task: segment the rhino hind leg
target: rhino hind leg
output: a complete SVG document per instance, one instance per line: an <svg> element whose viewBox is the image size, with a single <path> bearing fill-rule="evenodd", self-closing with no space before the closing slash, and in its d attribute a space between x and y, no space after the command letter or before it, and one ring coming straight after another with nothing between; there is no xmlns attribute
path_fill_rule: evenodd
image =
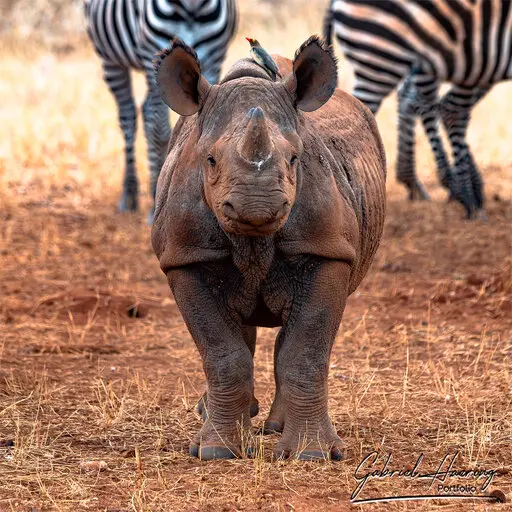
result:
<svg viewBox="0 0 512 512"><path fill-rule="evenodd" d="M265 420L260 430L263 435L268 435L278 433L282 433L284 427L285 411L285 403L282 398L281 393L279 375L277 371L277 363L280 350L283 344L285 331L281 330L276 340L274 351L274 375L276 390L273 402L268 416Z"/></svg>
<svg viewBox="0 0 512 512"><path fill-rule="evenodd" d="M278 433L282 433L284 426L284 408L278 396L276 396L273 402L269 415L265 421L260 431L264 435L266 435Z"/></svg>

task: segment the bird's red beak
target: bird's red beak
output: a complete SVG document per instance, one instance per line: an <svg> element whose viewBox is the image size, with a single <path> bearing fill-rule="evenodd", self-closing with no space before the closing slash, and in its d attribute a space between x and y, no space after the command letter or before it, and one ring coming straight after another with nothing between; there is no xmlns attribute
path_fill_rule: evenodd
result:
<svg viewBox="0 0 512 512"><path fill-rule="evenodd" d="M247 37L245 38L248 42L252 42L252 38Z"/></svg>

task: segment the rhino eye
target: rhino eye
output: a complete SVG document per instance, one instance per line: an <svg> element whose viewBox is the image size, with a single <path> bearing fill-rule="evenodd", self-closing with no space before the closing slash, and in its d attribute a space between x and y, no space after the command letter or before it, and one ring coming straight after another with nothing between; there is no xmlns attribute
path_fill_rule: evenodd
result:
<svg viewBox="0 0 512 512"><path fill-rule="evenodd" d="M293 166L297 161L297 157L295 154L290 160L290 165Z"/></svg>
<svg viewBox="0 0 512 512"><path fill-rule="evenodd" d="M211 167L215 166L216 162L213 156L212 155L208 155L207 159L208 163Z"/></svg>

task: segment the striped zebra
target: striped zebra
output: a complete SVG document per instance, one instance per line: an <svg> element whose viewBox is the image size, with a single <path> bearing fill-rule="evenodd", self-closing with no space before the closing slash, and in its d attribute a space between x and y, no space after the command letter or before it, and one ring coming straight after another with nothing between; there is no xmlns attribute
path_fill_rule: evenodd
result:
<svg viewBox="0 0 512 512"><path fill-rule="evenodd" d="M150 172L150 191L154 201L158 176L163 163L171 131L168 107L162 101L156 84L152 62L156 53L168 45L171 38L177 36L195 49L200 59L203 74L212 84L217 82L228 45L236 30L237 12L235 0L85 0L87 31L96 51L101 58L104 78L117 103L119 122L125 141L125 169L122 196L119 205L119 211L136 211L138 207L138 180L136 172L134 144L135 140L137 111L132 91L131 70L143 71L146 77L147 94L142 106L144 130L147 141ZM152 222L153 209L148 220Z"/></svg>
<svg viewBox="0 0 512 512"><path fill-rule="evenodd" d="M482 180L466 140L466 134L472 108L496 82L512 78L512 9L510 0L332 0L326 17L325 34L329 42L334 33L355 72L354 94L376 114L383 99L403 80L403 84L399 91L399 156L397 160L397 178L407 186L411 198L426 198L426 193L416 177L414 162L414 125L416 115L421 118L435 154L440 180L450 190L452 197L464 206L469 218L483 208ZM439 118L446 129L453 150L454 166L450 168L438 131ZM438 96L440 83L449 81L452 87L441 100Z"/></svg>
<svg viewBox="0 0 512 512"><path fill-rule="evenodd" d="M450 199L456 199L455 190L465 187L472 193L479 208L483 207L484 199L482 191L483 187L482 179L465 138L469 122L471 110L478 101L483 98L490 88L477 88L468 90L467 94L460 95L455 92L450 96L445 96L440 103L437 98L439 83L430 76L426 75L415 65L398 88L398 144L397 179L409 187L409 199L429 199L428 194L417 177L415 162L415 121L417 116L421 119L435 157L438 180L450 193ZM455 162L461 162L458 179L467 178L467 183L456 183L439 132L439 118L441 118L449 135ZM460 118L452 115L464 101L466 105L466 115ZM454 105L454 97L458 101ZM468 217L473 213L468 211Z"/></svg>

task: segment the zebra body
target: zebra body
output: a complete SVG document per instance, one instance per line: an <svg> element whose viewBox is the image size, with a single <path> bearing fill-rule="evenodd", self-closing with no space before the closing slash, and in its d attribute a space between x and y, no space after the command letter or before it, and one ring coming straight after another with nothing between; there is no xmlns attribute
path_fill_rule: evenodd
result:
<svg viewBox="0 0 512 512"><path fill-rule="evenodd" d="M411 198L427 197L416 177L414 167L414 120L417 115L421 117L434 150L440 174L453 196L465 206L468 216L483 206L482 182L465 139L471 110L474 105L495 83L512 78L512 9L510 0L333 0L326 18L326 35L333 31L344 53L353 66L356 80L354 94L376 114L383 99L416 67L417 71L407 80L399 97L399 147L401 152L397 160L398 178L408 186ZM440 141L437 125L440 117L447 129L454 155L454 167L450 170ZM439 86L443 81L452 82L452 88L440 101L438 97Z"/></svg>
<svg viewBox="0 0 512 512"><path fill-rule="evenodd" d="M150 191L154 199L158 175L163 164L171 131L168 108L161 99L155 82L152 61L157 52L168 45L170 39L177 36L195 49L200 59L203 75L212 83L217 83L228 45L236 30L237 12L235 0L86 0L85 7L88 34L102 61L104 78L114 96L118 107L119 121L125 140L125 171L122 196L119 206L120 211L138 210L138 181L136 172L134 147L137 113L131 85L131 70L143 71L146 77L147 94L142 107L145 134L147 140L150 171Z"/></svg>

